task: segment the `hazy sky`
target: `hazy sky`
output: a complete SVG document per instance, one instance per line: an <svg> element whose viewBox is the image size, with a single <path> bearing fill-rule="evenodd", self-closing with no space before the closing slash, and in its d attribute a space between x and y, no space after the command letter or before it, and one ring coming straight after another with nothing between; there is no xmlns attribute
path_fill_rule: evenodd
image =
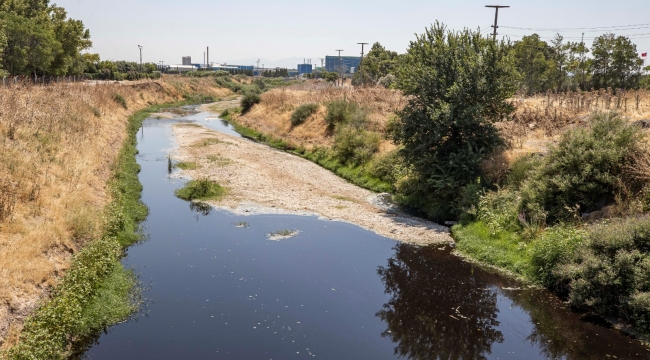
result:
<svg viewBox="0 0 650 360"><path fill-rule="evenodd" d="M276 0L272 1L249 0L245 1L194 0L190 1L154 0L114 0L106 2L79 0L52 0L67 9L70 17L82 20L90 30L94 48L90 51L99 53L102 59L125 60L138 60L138 45L143 45L143 60L150 63L164 60L166 64L179 64L182 56L191 55L193 62L202 62L205 47L210 46L211 61L220 63L229 61L260 58L274 60L290 58L312 58L314 63L319 63L322 56L336 54L334 50L344 49L343 55L359 55L360 47L357 42L380 42L389 49L403 53L416 33L422 33L425 27L438 20L455 29L480 27L488 32L494 20L494 10L483 7L492 0L442 0L360 1L355 0L301 1ZM650 0L508 0L497 4L512 6L499 12L499 25L524 28L587 28L647 24L634 29L614 31L618 34L630 34L640 52L650 50ZM559 31L572 41L580 41L581 32L585 31L585 42L590 45L594 36L601 35L603 31L583 30ZM500 34L517 35L529 34L533 31L504 28L499 29ZM293 59L272 66L296 66ZM537 31L542 36L553 37L554 31Z"/></svg>

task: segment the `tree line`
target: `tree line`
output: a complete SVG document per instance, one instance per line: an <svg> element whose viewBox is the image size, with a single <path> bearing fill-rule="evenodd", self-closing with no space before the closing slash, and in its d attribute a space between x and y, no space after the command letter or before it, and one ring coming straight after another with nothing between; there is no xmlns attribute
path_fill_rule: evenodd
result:
<svg viewBox="0 0 650 360"><path fill-rule="evenodd" d="M565 41L562 35L558 34L549 42L544 41L538 34L532 34L514 42L506 42L504 46L514 61L512 65L518 74L518 89L528 94L541 93L549 91L565 91L611 89L627 89L650 88L650 78L643 74L643 61L639 56L636 46L628 37L607 33L595 38L590 50L585 43ZM377 41L363 59L362 65L352 80L354 85L378 84L388 86L394 83L395 68L405 56L386 49Z"/></svg>
<svg viewBox="0 0 650 360"><path fill-rule="evenodd" d="M48 0L0 0L0 75L62 76L83 74L85 67L85 60L82 51L91 47L90 34L81 21L68 18L65 9L54 4L50 5Z"/></svg>

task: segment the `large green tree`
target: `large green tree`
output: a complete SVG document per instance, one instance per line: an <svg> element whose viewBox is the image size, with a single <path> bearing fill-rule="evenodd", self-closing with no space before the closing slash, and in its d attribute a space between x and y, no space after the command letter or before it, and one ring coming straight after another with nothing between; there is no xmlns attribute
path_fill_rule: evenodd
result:
<svg viewBox="0 0 650 360"><path fill-rule="evenodd" d="M601 36L595 39L592 47L593 61L592 67L593 75L592 81L595 88L599 89L603 88L624 89L637 87L641 73L642 60L638 57L636 45L631 42L629 38L622 36L616 37L612 32Z"/></svg>
<svg viewBox="0 0 650 360"><path fill-rule="evenodd" d="M376 83L380 78L385 76L392 72L397 62L398 56L397 52L387 50L378 42L376 42L364 58L359 70L353 77L353 85L361 84L361 77L364 76L363 84Z"/></svg>
<svg viewBox="0 0 650 360"><path fill-rule="evenodd" d="M50 5L48 0L0 0L0 68L13 75L58 75L81 74L85 68L85 62L82 56L82 52L91 47L90 34L81 21L69 19L64 9L55 5Z"/></svg>
<svg viewBox="0 0 650 360"><path fill-rule="evenodd" d="M554 66L551 60L553 53L553 49L535 33L529 36L524 36L521 40L516 42L512 49L517 69L522 76L522 87L525 88L528 94L543 92L554 87L553 78L558 76L558 74L553 74Z"/></svg>
<svg viewBox="0 0 650 360"><path fill-rule="evenodd" d="M472 194L481 175L480 164L484 157L503 144L494 123L512 113L513 107L505 100L513 95L517 88L518 78L508 43L496 42L484 37L478 32L467 30L456 32L447 30L444 25L437 23L410 43L407 53L401 56L396 72L396 85L409 100L404 109L398 113L399 119L393 127L393 140L403 146L402 154L414 171L409 182L402 190L413 205L423 207L434 217L442 218L459 216L467 198L462 194Z"/></svg>

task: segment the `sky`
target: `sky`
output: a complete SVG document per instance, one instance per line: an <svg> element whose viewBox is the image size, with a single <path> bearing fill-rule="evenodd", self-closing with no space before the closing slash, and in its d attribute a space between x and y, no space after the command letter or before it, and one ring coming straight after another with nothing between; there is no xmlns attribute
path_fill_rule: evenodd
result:
<svg viewBox="0 0 650 360"><path fill-rule="evenodd" d="M205 0L180 1L164 0L112 0L108 2L81 0L52 0L66 9L71 18L82 20L91 33L93 47L90 52L99 53L102 59L139 61L138 44L143 46L143 61L170 64L180 64L182 56L192 56L192 63L202 63L205 49L210 47L210 62L246 65L253 65L257 58L267 67L294 67L305 58L317 65L325 55L335 55L337 49L343 49L342 55L359 56L361 49L359 42L379 42L389 49L403 54L414 37L437 20L447 25L450 29L477 28L490 33L495 11L484 5L511 5L499 11L499 37L507 35L514 41L534 32L550 39L557 31L570 41L580 41L581 34L585 30L585 44L590 45L595 37L607 31L602 27L619 27L614 33L618 35L630 35L639 52L650 51L650 0L500 0L496 4L491 0L400 0L364 0L291 1L285 0L264 1L254 0L241 1ZM512 28L541 29L567 29L537 31Z"/></svg>

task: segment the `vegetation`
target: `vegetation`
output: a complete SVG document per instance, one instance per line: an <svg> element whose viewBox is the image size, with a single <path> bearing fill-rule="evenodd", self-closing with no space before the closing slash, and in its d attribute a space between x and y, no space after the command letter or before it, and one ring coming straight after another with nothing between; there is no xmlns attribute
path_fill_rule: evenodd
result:
<svg viewBox="0 0 650 360"><path fill-rule="evenodd" d="M458 217L473 199L476 190L483 186L478 180L481 176L480 163L489 154L504 144L493 123L512 113L513 107L506 100L514 94L517 78L507 44L493 42L470 30L459 32L448 31L443 25L437 23L411 43L397 70L397 87L410 99L393 126L393 138L396 143L403 145L402 154L414 171L409 183L404 187L404 197L408 203L423 209L435 218Z"/></svg>
<svg viewBox="0 0 650 360"><path fill-rule="evenodd" d="M195 162L177 162L174 166L180 169L185 170L195 170L198 168L198 164Z"/></svg>
<svg viewBox="0 0 650 360"><path fill-rule="evenodd" d="M292 126L297 126L303 123L312 115L318 111L319 105L315 103L308 103L301 105L295 109L291 116L291 122Z"/></svg>
<svg viewBox="0 0 650 360"><path fill-rule="evenodd" d="M643 159L647 159L644 134L638 126L625 121L616 113L594 114L587 129L579 128L568 130L543 158L533 156L520 158L511 167L510 174L500 188L480 194L476 208L470 211L462 224L452 228L459 250L481 261L507 269L526 279L543 285L566 297L573 306L611 316L621 317L634 324L639 331L650 333L649 323L650 305L647 301L650 282L645 276L650 259L650 219L642 213L649 208L648 188L650 178L636 176L640 168L647 169Z"/></svg>
<svg viewBox="0 0 650 360"><path fill-rule="evenodd" d="M10 350L9 357L15 359L65 358L74 341L129 317L139 304L132 295L136 280L132 272L124 269L119 261L123 253L122 249L137 242L141 237L138 224L147 216L148 209L140 200L142 187L138 179L139 166L135 161L136 147L136 135L144 119L148 116L149 112L145 110L134 115L129 119L128 136L118 157L112 179L109 184L113 200L106 210L107 219L102 234L96 239L88 243L74 258L70 268L54 291L52 299L36 310L25 322L21 337L21 342Z"/></svg>
<svg viewBox="0 0 650 360"><path fill-rule="evenodd" d="M557 34L550 44L540 39L539 35L535 34L525 36L514 44L512 51L516 60L517 69L522 76L520 86L524 90L529 94L552 90L557 91L599 89L627 89L638 88L640 84L642 60L638 57L636 47L627 37L607 33L596 38L593 42L591 52L591 58L586 56L590 51L584 43L572 42L565 42L563 37Z"/></svg>
<svg viewBox="0 0 650 360"><path fill-rule="evenodd" d="M188 182L184 187L175 191L175 195L181 199L190 201L195 200L214 200L219 198L225 194L226 190L217 183L203 177L202 179L192 180Z"/></svg>
<svg viewBox="0 0 650 360"><path fill-rule="evenodd" d="M67 18L67 14L64 8L54 5L49 5L49 1L0 1L0 58L0 74L42 76L47 75L52 76L75 75L81 74L84 69L84 56L81 51L91 48L90 34L81 21Z"/></svg>
<svg viewBox="0 0 650 360"><path fill-rule="evenodd" d="M260 103L261 99L259 95L257 94L246 94L241 100L241 110L242 114L244 114L248 112L255 105Z"/></svg>
<svg viewBox="0 0 650 360"><path fill-rule="evenodd" d="M395 68L398 60L398 56L397 52L386 50L379 42L375 42L368 53L363 59L363 63L359 70L354 75L352 79L352 85L373 85L379 83L381 79L385 79L389 74L393 74Z"/></svg>

